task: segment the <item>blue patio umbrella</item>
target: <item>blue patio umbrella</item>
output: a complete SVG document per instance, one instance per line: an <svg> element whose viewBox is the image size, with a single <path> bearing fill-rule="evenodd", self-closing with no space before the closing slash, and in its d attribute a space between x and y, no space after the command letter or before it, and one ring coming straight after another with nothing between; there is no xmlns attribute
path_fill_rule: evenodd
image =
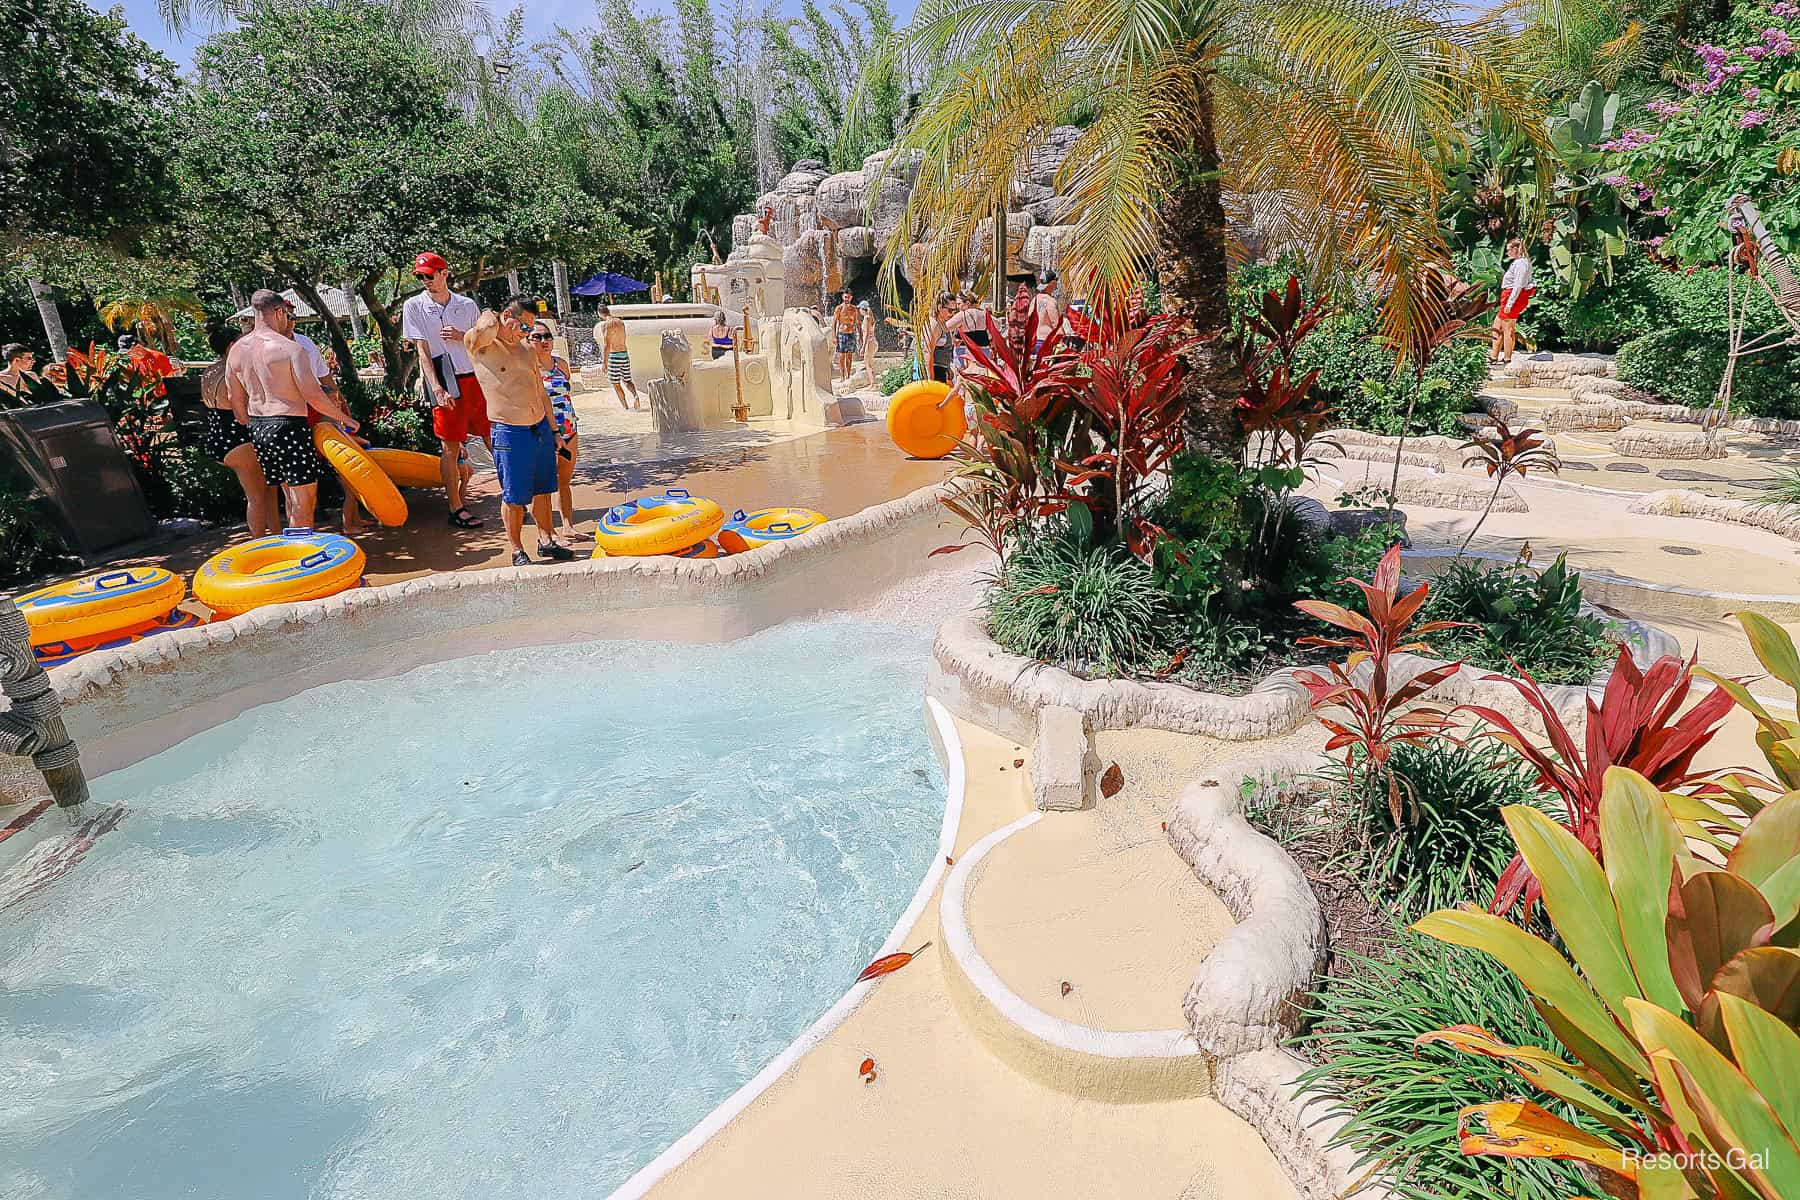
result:
<svg viewBox="0 0 1800 1200"><path fill-rule="evenodd" d="M608 296L649 290L650 285L619 274L603 271L595 273L581 283L570 288L572 294L584 296Z"/></svg>

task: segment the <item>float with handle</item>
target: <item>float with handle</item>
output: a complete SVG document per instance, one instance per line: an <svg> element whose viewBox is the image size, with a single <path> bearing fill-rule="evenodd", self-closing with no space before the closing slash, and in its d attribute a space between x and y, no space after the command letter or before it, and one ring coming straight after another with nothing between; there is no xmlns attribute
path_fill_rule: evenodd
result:
<svg viewBox="0 0 1800 1200"><path fill-rule="evenodd" d="M729 554L736 554L761 546L792 539L826 522L827 518L815 510L791 507L773 507L750 511L737 510L718 534L719 545Z"/></svg>
<svg viewBox="0 0 1800 1200"><path fill-rule="evenodd" d="M896 446L910 456L923 459L940 459L951 453L967 432L967 423L961 397L953 395L949 386L938 381L922 380L902 386L889 400L886 412L888 433Z"/></svg>
<svg viewBox="0 0 1800 1200"><path fill-rule="evenodd" d="M269 605L326 597L359 585L366 560L362 549L345 537L306 530L289 530L280 535L259 538L223 551L207 561L194 578L194 595L217 615L229 617Z"/></svg>
<svg viewBox="0 0 1800 1200"><path fill-rule="evenodd" d="M673 554L705 541L718 533L725 520L723 509L711 499L693 497L684 489L671 489L661 496L641 497L613 507L603 514L596 528L594 557L619 556L643 556Z"/></svg>
<svg viewBox="0 0 1800 1200"><path fill-rule="evenodd" d="M351 490L380 524L391 527L404 524L408 514L407 505L391 478L361 445L333 424L323 421L313 427L313 439L320 454L339 476L347 490Z"/></svg>
<svg viewBox="0 0 1800 1200"><path fill-rule="evenodd" d="M186 583L170 571L157 567L133 567L104 572L51 585L18 596L15 601L30 627L32 645L67 657L144 632L168 618L186 596Z"/></svg>

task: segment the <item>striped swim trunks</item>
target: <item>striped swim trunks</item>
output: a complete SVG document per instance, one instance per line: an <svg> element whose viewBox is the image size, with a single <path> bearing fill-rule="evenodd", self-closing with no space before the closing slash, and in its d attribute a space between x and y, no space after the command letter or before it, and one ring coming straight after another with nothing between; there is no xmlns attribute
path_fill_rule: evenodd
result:
<svg viewBox="0 0 1800 1200"><path fill-rule="evenodd" d="M607 375L609 382L618 383L632 380L632 373L628 351L612 351L607 354Z"/></svg>

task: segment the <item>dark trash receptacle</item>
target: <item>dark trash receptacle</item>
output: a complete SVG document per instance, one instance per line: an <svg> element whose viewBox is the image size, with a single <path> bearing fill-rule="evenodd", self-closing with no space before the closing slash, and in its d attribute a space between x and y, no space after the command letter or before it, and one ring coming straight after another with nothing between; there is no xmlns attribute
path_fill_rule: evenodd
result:
<svg viewBox="0 0 1800 1200"><path fill-rule="evenodd" d="M132 465L113 434L106 409L98 402L74 399L0 411L0 454L9 459L13 468L47 498L68 545L81 557L91 559L110 549L151 536L157 528Z"/></svg>

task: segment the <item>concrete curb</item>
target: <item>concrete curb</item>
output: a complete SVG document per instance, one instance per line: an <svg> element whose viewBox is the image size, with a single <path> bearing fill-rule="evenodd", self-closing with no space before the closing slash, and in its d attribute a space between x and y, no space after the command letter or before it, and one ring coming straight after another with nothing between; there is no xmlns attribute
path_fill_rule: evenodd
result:
<svg viewBox="0 0 1800 1200"><path fill-rule="evenodd" d="M1288 753L1237 760L1218 767L1214 777L1190 785L1178 796L1168 824L1169 842L1200 880L1218 895L1239 923L1201 962L1183 1001L1197 1045L1214 1057L1214 1092L1219 1101L1255 1128L1304 1200L1335 1200L1351 1193L1383 1200L1388 1190L1372 1183L1357 1187L1359 1173L1353 1151L1329 1145L1346 1120L1301 1096L1296 1083L1306 1064L1280 1047L1300 1022L1299 1000L1313 987L1326 952L1326 930L1318 901L1299 866L1276 842L1254 829L1241 815L1246 798L1267 790L1299 787L1324 761L1315 754Z"/></svg>
<svg viewBox="0 0 1800 1200"><path fill-rule="evenodd" d="M968 919L968 901L990 855L1010 838L1045 818L1043 813L1034 811L991 833L969 848L949 875L940 904L940 932L946 978L954 1002L978 1038L1009 1066L1040 1083L1083 1098L1115 1103L1159 1101L1207 1094L1211 1086L1210 1062L1187 1029L1124 1032L1103 1030L1065 1020L1035 1007L1008 987L977 947Z"/></svg>

